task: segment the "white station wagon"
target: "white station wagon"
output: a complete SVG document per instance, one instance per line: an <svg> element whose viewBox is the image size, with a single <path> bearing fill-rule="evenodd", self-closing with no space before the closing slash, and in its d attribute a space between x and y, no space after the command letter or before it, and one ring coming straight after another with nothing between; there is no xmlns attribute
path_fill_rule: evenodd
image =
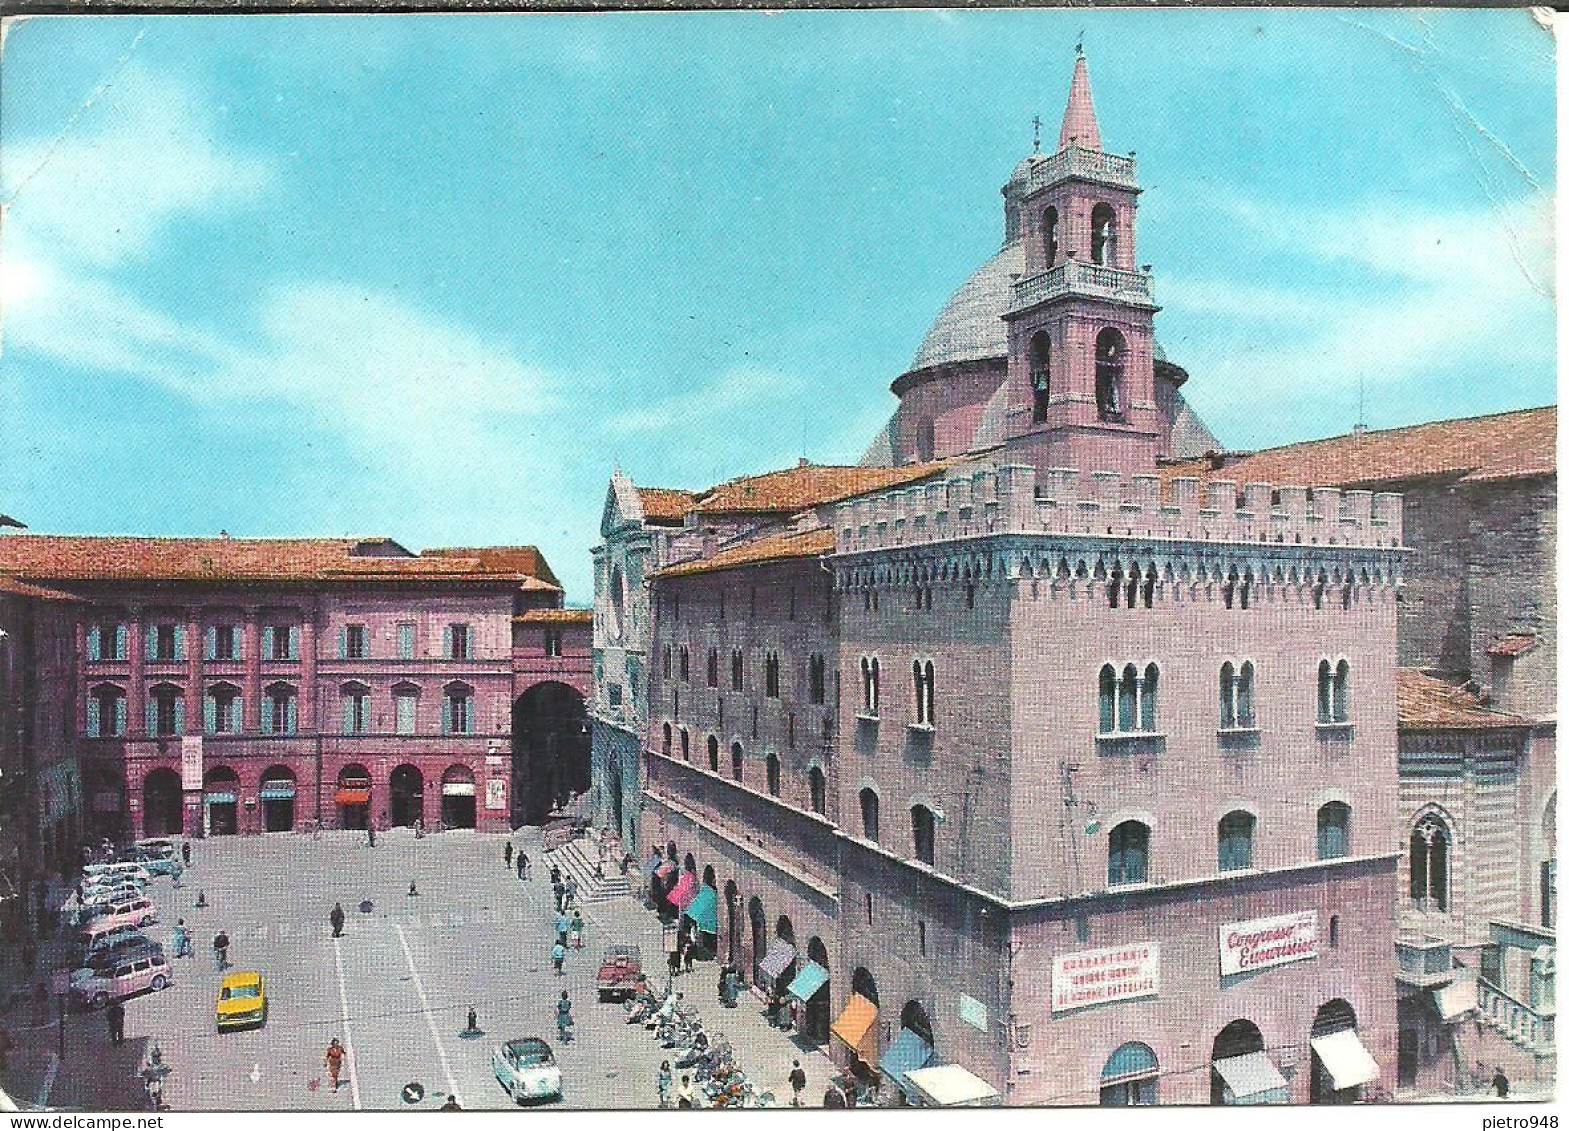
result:
<svg viewBox="0 0 1569 1131"><path fill-rule="evenodd" d="M126 954L111 967L78 970L71 977L71 990L80 1000L93 1009L103 1008L111 1002L145 990L161 990L173 982L172 970L163 954L145 952Z"/></svg>
<svg viewBox="0 0 1569 1131"><path fill-rule="evenodd" d="M519 1104L562 1098L561 1074L550 1045L538 1037L528 1037L506 1042L493 1051L493 1070L500 1085Z"/></svg>

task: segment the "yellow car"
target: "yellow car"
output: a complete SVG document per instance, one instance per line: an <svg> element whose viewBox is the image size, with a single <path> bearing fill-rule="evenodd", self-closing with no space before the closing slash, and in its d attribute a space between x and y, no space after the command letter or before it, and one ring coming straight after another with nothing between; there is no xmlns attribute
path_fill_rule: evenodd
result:
<svg viewBox="0 0 1569 1131"><path fill-rule="evenodd" d="M256 971L243 971L230 974L224 978L216 1005L216 1022L218 1031L261 1026L266 1022L267 1006L262 976Z"/></svg>

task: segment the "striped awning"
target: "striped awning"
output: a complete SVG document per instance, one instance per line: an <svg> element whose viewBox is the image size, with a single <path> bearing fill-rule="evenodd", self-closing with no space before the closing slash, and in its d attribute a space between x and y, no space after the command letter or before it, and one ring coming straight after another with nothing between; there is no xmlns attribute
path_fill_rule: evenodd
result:
<svg viewBox="0 0 1569 1131"><path fill-rule="evenodd" d="M284 800L292 800L296 795L296 784L291 781L276 780L262 783L260 790L260 797L261 801Z"/></svg>
<svg viewBox="0 0 1569 1131"><path fill-rule="evenodd" d="M233 792L229 791L207 791L204 796L207 803L236 803L237 799L237 795Z"/></svg>

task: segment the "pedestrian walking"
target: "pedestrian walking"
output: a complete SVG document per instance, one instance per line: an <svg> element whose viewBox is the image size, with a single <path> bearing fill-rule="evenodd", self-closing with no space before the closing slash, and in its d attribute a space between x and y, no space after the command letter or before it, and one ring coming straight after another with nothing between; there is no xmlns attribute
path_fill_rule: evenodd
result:
<svg viewBox="0 0 1569 1131"><path fill-rule="evenodd" d="M667 958L669 973L672 978L680 972L681 963L680 958L681 958L679 950L672 950L669 954Z"/></svg>
<svg viewBox="0 0 1569 1131"><path fill-rule="evenodd" d="M553 947L551 953L552 963L557 976L563 976L563 971L564 963L566 956L566 949L564 944L558 941Z"/></svg>
<svg viewBox="0 0 1569 1131"><path fill-rule="evenodd" d="M368 838L368 845L371 849L375 847L376 841L375 830L373 826L369 826L367 830Z"/></svg>
<svg viewBox="0 0 1569 1131"><path fill-rule="evenodd" d="M801 1107L801 1096L807 1082L805 1072L798 1059L793 1061L793 1067L788 1079L793 1092L792 1107Z"/></svg>
<svg viewBox="0 0 1569 1131"><path fill-rule="evenodd" d="M180 918L174 928L172 941L175 958L186 957L193 957L194 953L190 938L190 934L183 918Z"/></svg>
<svg viewBox="0 0 1569 1131"><path fill-rule="evenodd" d="M1492 1079L1492 1087L1498 1098L1507 1098L1509 1091L1509 1080L1500 1066L1495 1068L1495 1072Z"/></svg>
<svg viewBox="0 0 1569 1131"><path fill-rule="evenodd" d="M106 1011L106 1016L111 1042L117 1046L124 1043L124 1033L125 1011L123 1004L115 1000Z"/></svg>
<svg viewBox="0 0 1569 1131"><path fill-rule="evenodd" d="M693 973L693 968L696 949L696 942L688 942L683 953L683 959L684 969L686 973Z"/></svg>
<svg viewBox="0 0 1569 1131"><path fill-rule="evenodd" d="M338 1038L333 1037L326 1050L324 1062L333 1091L338 1091L340 1084L340 1073L345 1054L345 1050Z"/></svg>
<svg viewBox="0 0 1569 1131"><path fill-rule="evenodd" d="M553 900L554 908L558 913L563 910L565 890L564 885L557 881L553 883Z"/></svg>
<svg viewBox="0 0 1569 1131"><path fill-rule="evenodd" d="M181 848L181 853L183 864L189 868L192 857L192 849L189 841L183 841Z"/></svg>
<svg viewBox="0 0 1569 1131"><path fill-rule="evenodd" d="M558 1033L563 1043L570 1041L571 1033L574 1023L571 1012L571 1004L567 990L563 990L556 1007Z"/></svg>
<svg viewBox="0 0 1569 1131"><path fill-rule="evenodd" d="M332 937L336 939L342 937L345 915L340 902L335 903L329 915L332 932Z"/></svg>
<svg viewBox="0 0 1569 1131"><path fill-rule="evenodd" d="M521 879L530 879L530 860L527 854L520 849L518 854L519 874Z"/></svg>
<svg viewBox="0 0 1569 1131"><path fill-rule="evenodd" d="M559 885L562 881L562 875L559 866L553 864L550 871L550 877L553 885Z"/></svg>
<svg viewBox="0 0 1569 1131"><path fill-rule="evenodd" d="M659 1109L668 1109L674 1085L673 1074L669 1060L663 1060L658 1071L657 1081Z"/></svg>
<svg viewBox="0 0 1569 1131"><path fill-rule="evenodd" d="M568 935L571 928L572 921L563 910L557 916L555 923L558 944L566 945L568 941Z"/></svg>
<svg viewBox="0 0 1569 1131"><path fill-rule="evenodd" d="M583 943L584 921L580 911L574 910L569 930L569 945L576 949L582 949Z"/></svg>
<svg viewBox="0 0 1569 1131"><path fill-rule="evenodd" d="M677 1090L677 1109L695 1109L695 1096L689 1075L684 1074L681 1079L681 1083Z"/></svg>
<svg viewBox="0 0 1569 1131"><path fill-rule="evenodd" d="M574 876L568 875L565 880L565 901L562 908L570 907L575 905L578 887L577 882Z"/></svg>
<svg viewBox="0 0 1569 1131"><path fill-rule="evenodd" d="M510 870L512 866L513 854L513 847L512 843L509 839L504 846L504 862L506 867Z"/></svg>
<svg viewBox="0 0 1569 1131"><path fill-rule="evenodd" d="M220 930L215 936L212 943L215 959L216 969L222 971L228 967L227 953L230 943L229 937L225 931Z"/></svg>

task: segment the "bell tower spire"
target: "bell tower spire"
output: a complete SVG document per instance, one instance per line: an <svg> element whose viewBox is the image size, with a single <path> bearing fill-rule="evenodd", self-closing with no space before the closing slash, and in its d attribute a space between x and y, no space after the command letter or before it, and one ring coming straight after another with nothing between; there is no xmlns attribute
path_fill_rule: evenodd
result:
<svg viewBox="0 0 1569 1131"><path fill-rule="evenodd" d="M1101 151L1102 144L1090 89L1087 63L1080 44L1075 61L1068 100L1060 130L1058 150L1066 149L1072 144L1084 149Z"/></svg>

